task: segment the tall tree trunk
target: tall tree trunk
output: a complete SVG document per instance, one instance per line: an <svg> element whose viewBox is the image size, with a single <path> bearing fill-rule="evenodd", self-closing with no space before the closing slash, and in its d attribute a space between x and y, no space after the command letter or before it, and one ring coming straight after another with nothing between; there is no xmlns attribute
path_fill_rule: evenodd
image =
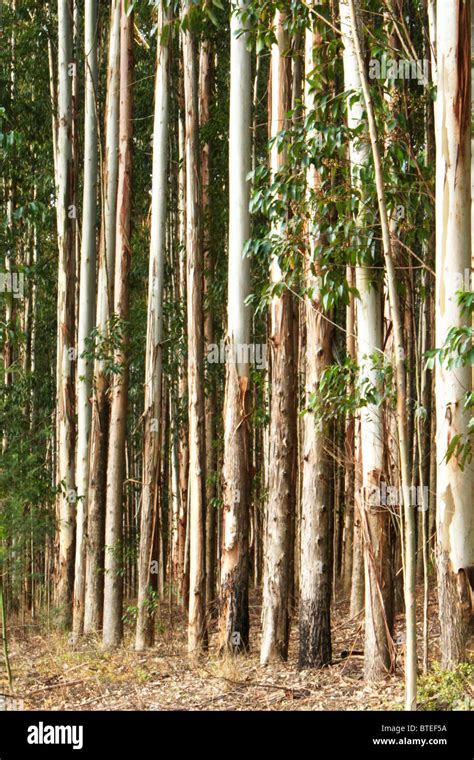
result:
<svg viewBox="0 0 474 760"><path fill-rule="evenodd" d="M205 529L206 541L205 557L206 567L206 603L209 616L215 616L216 608L216 521L217 511L215 505L217 473L216 424L217 401L216 396L216 377L212 367L207 365L205 408L206 461L206 525ZM206 297L204 323L204 331L206 354L210 345L214 343L214 310L210 295L215 274L215 257L212 237L212 214L210 193L211 173L211 145L209 139L201 144L201 192L203 224L203 239ZM210 108L212 95L214 67L212 46L209 41L203 40L200 51L199 94L200 127L207 125L210 118Z"/></svg>
<svg viewBox="0 0 474 760"><path fill-rule="evenodd" d="M237 34L243 25L239 14L247 6L244 1L235 5L231 20L231 73L229 159L229 241L227 357L224 411L223 511L223 540L221 562L219 647L236 651L247 650L249 642L248 586L249 580L249 550L250 442L248 422L249 367L245 353L250 343L250 311L245 302L250 292L250 272L249 259L243 256L245 242L250 238L249 183L247 178L251 165L251 64L246 34Z"/></svg>
<svg viewBox="0 0 474 760"><path fill-rule="evenodd" d="M75 283L74 212L72 205L73 181L72 132L72 82L69 69L72 58L72 4L66 0L58 0L58 154L57 225L59 256L57 316L57 368L56 381L57 403L57 459L56 466L58 494L56 500L59 537L59 552L56 574L55 602L58 609L58 624L69 627L71 621L74 566L75 500L75 482L74 377L74 363L75 354L74 341L75 305L74 301Z"/></svg>
<svg viewBox="0 0 474 760"><path fill-rule="evenodd" d="M391 633L392 622L391 575L391 561L389 541L390 509L379 500L384 460L384 440L381 407L376 404L369 404L361 410L360 437L362 465L362 492L360 502L361 529L364 545L365 589L365 625L364 670L366 679L377 679L392 667ZM377 371L374 365L377 355L381 355L383 342L382 333L382 292L380 282L376 282L372 268L363 264L356 269L356 282L360 297L357 307L358 349L358 360L361 376L369 381L374 387L378 387ZM359 93L360 100L350 103L348 117L349 129L358 128L363 121L362 83L357 60L355 36L348 4L342 0L340 4L341 26L344 44L344 73L346 90L354 90ZM360 177L360 168L369 165L369 144L353 140L350 147L352 178L354 191L363 197L364 190ZM359 208L357 223L363 236L365 232L364 199Z"/></svg>
<svg viewBox="0 0 474 760"><path fill-rule="evenodd" d="M332 464L328 456L327 433L321 420L316 420L313 413L306 411L303 420L303 476L301 510L300 602L299 619L299 668L322 666L331 662L330 602L331 598L331 484ZM305 297L306 341L305 406L309 403L311 396L318 393L322 373L331 364L333 326L323 315L318 276L317 245L319 235L313 231L317 224L317 220L309 220L309 248L305 265L305 277L307 293ZM321 36L310 28L306 30L306 69L305 94L306 116L315 110L314 85L310 78L314 67L314 54L321 41ZM319 190L319 177L314 165L307 170L308 197L310 209L312 197Z"/></svg>
<svg viewBox="0 0 474 760"><path fill-rule="evenodd" d="M51 112L52 132L52 145L55 185L56 189L58 186L57 151L58 129L57 102L57 77L54 62L54 51L52 34L50 29L48 28L48 42L47 40L48 53L49 87ZM51 12L52 3L48 2L46 11L48 27L52 25Z"/></svg>
<svg viewBox="0 0 474 760"><path fill-rule="evenodd" d="M281 295L275 295L272 301L270 318L271 376L270 426L269 441L269 490L266 526L266 551L263 595L261 663L266 664L272 660L287 660L290 623L290 591L292 584L291 572L292 568L297 461L296 451L297 446L295 311L292 294L284 287ZM283 11L277 10L275 16L276 43L272 47L271 122L271 135L274 137L289 125L287 115L291 107L291 59L287 54L289 50L289 37L284 25L286 20ZM286 161L285 152L275 144L271 153L271 169L274 176ZM278 256L273 256L270 274L271 281L275 286L284 279L279 265ZM274 230L275 235L284 234L283 225Z"/></svg>
<svg viewBox="0 0 474 760"><path fill-rule="evenodd" d="M79 32L79 9L77 0L72 0L73 8L73 36L72 51L73 61L69 73L72 79L72 186L73 227L75 274L75 309L78 310L79 300L80 260L80 240L78 206L79 149L79 124L78 120L79 110L79 87L78 64L79 54L78 50ZM78 348L78 319L76 315L75 320L75 335L74 340L76 348Z"/></svg>
<svg viewBox="0 0 474 760"><path fill-rule="evenodd" d="M153 644L154 608L149 597L151 564L154 535L157 525L158 486L160 469L163 317L163 288L166 233L168 165L168 87L169 45L166 27L170 22L161 7L159 15L153 144L152 200L148 295L147 340L145 359L145 390L143 476L140 537L138 564L138 613L135 644L137 651Z"/></svg>
<svg viewBox="0 0 474 760"><path fill-rule="evenodd" d="M196 656L205 644L205 537L204 533L206 468L205 456L204 343L203 316L203 265L202 232L200 212L199 141L198 112L198 56L196 34L193 29L187 27L183 34L183 57L185 104L186 209L187 302L188 356L189 467L189 493L188 502L190 513L189 519L190 541L188 639L188 652ZM185 11L188 17L192 3L186 0Z"/></svg>
<svg viewBox="0 0 474 760"><path fill-rule="evenodd" d="M178 382L179 424L178 431L179 500L178 522L177 529L177 550L175 574L180 602L186 610L188 603L189 580L186 565L189 461L189 446L187 426L187 369L181 365ZM178 153L179 159L178 182L178 229L179 251L179 282L178 286L179 300L183 305L185 326L187 310L186 306L187 286L186 257L186 185L184 109L184 83L181 76L180 81L180 107L178 117Z"/></svg>
<svg viewBox="0 0 474 760"><path fill-rule="evenodd" d="M99 355L94 364L94 381L90 438L90 452L87 526L85 605L84 616L84 633L90 633L101 629L103 613L103 588L104 582L103 567L105 512L105 498L109 420L108 378L106 359ZM120 0L113 0L110 13L109 54L107 76L105 156L103 176L101 229L98 268L96 327L100 350L107 336L113 304L115 257L118 156L119 74L120 48Z"/></svg>
<svg viewBox="0 0 474 760"><path fill-rule="evenodd" d="M3 370L5 387L11 386L13 382L14 347L12 338L15 328L15 295L11 292L6 294L5 305L5 313L3 343ZM5 271L10 279L9 289L13 290L12 281L14 266L14 219L13 215L14 209L14 170L3 179L4 197L6 208L6 221L8 232L8 247L5 253ZM14 118L16 53L15 31L13 29L10 38L10 59L8 83L8 95L9 115L10 119ZM8 444L8 435L6 425L2 432L2 454L6 451ZM16 2L12 2L12 15L16 13Z"/></svg>
<svg viewBox="0 0 474 760"><path fill-rule="evenodd" d="M360 13L357 0L349 0L349 7L354 47L367 116L374 167L378 206L382 235L383 249L395 343L395 372L397 403L397 419L400 456L401 480L404 512L405 548L405 597L406 619L405 708L412 711L416 706L417 663L416 618L415 514L409 499L410 485L409 442L407 431L407 378L405 362L406 358L401 309L399 299L386 202L383 172L374 108L364 62L360 28ZM387 630L387 640L390 644L390 635Z"/></svg>
<svg viewBox="0 0 474 760"><path fill-rule="evenodd" d="M470 131L471 117L471 90L470 3L457 0L446 0L438 9L437 29L438 79L437 117L436 238L436 346L442 347L450 328L470 326L470 318L459 308L457 292L460 280L471 267L470 189L471 153ZM445 667L452 668L467 657L466 647L473 622L468 577L474 563L474 463L468 462L462 472L456 453L447 461L446 452L459 436L466 436L471 412L465 405L464 397L472 388L471 367L465 366L449 371L444 365L436 364L437 469L437 560L442 662Z"/></svg>
<svg viewBox="0 0 474 760"><path fill-rule="evenodd" d="M179 510L179 461L178 446L179 446L177 425L173 423L171 434L171 475L170 479L171 497L171 510L169 523L170 527L169 576L170 580L169 587L170 592L169 597L171 602L174 594L176 602L178 599L178 580L179 576L178 567L178 532ZM173 390L170 391L170 411L172 420L177 420L175 399L173 397Z"/></svg>
<svg viewBox="0 0 474 760"><path fill-rule="evenodd" d="M13 292L7 292L5 300L5 314L2 339L3 345L3 372L5 388L12 386L14 377L14 342L13 337L15 333L15 296ZM14 209L14 161L11 170L7 172L7 176L3 178L4 200L6 207L6 219L8 248L5 253L5 278L11 279L7 286L7 290L13 291L14 251L15 242L14 221L13 215ZM9 41L10 45L10 55L7 90L8 106L8 116L13 121L15 116L16 47L15 28L12 29ZM10 588L13 590L17 584L15 565L17 561L15 546L16 540L14 534L6 543L11 545L11 550L6 557L11 561L9 569ZM9 440L9 432L5 424L2 431L1 453L5 454L8 448ZM11 10L14 18L16 11L16 2L13 0ZM12 606L17 607L17 599L12 595ZM1 571L6 574L6 570L2 566ZM2 282L2 296L4 286ZM11 590L7 586L7 591Z"/></svg>
<svg viewBox="0 0 474 760"><path fill-rule="evenodd" d="M97 90L97 0L85 0L85 81L84 162L82 240L81 253L78 343L77 394L78 431L76 469L77 501L76 526L76 547L73 616L73 630L75 635L82 634L84 621L87 504L89 480L89 454L91 411L90 398L92 391L92 364L89 347L86 342L94 326L96 285L96 214L97 192L97 163L98 159L96 102Z"/></svg>
<svg viewBox="0 0 474 760"><path fill-rule="evenodd" d="M120 98L119 121L119 155L116 232L114 302L114 312L121 336L121 345L114 353L114 364L120 370L114 374L111 388L110 429L107 464L104 576L104 602L103 643L106 648L121 644L123 628L122 622L123 568L122 524L125 474L125 452L128 397L128 341L124 328L128 315L129 302L130 244L132 146L132 92L134 15L127 10L126 1L122 0L120 27Z"/></svg>

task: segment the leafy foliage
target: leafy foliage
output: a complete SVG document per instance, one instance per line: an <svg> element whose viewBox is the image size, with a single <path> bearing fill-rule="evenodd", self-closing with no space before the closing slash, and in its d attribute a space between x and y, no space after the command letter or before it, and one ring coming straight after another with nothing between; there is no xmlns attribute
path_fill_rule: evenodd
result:
<svg viewBox="0 0 474 760"><path fill-rule="evenodd" d="M443 670L436 662L431 673L420 678L419 695L420 707L426 711L447 710L473 710L472 683L474 675L474 665L469 663L460 664L455 669L448 671Z"/></svg>

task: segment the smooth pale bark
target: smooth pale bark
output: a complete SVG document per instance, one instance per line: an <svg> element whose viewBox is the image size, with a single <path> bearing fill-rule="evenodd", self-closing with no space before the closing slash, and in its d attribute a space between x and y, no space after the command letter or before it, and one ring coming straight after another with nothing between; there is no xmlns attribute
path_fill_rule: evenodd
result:
<svg viewBox="0 0 474 760"><path fill-rule="evenodd" d="M299 668L320 667L331 662L332 653L331 648L330 605L331 595L331 548L332 464L328 452L328 431L324 428L323 421L315 419L314 414L306 410L303 420L303 475L301 503L299 642ZM322 373L331 364L333 327L330 321L323 316L318 274L319 269L316 248L322 241L316 227L316 222L309 219L309 243L305 267L305 281L307 292L305 297L306 337L305 408L318 391ZM321 41L320 35L308 29L305 36L305 56L306 64L305 97L306 117L315 110L315 93L311 76L314 68L314 54ZM308 201L310 208L313 195L319 192L319 178L315 167L311 166L307 172Z"/></svg>
<svg viewBox="0 0 474 760"><path fill-rule="evenodd" d="M470 318L459 309L457 293L466 273L471 271L471 250L470 190L471 186L471 84L470 3L461 3L456 0L445 0L442 6L438 4L437 42L438 69L436 209L436 346L443 346L449 328L470 326ZM474 564L474 465L470 461L462 472L455 454L447 462L446 451L456 435L466 435L471 413L464 405L464 395L472 389L471 367L467 366L450 371L437 362L436 371L437 469L437 560L442 662L445 667L451 668L466 659L469 635L472 631L472 611L468 575Z"/></svg>
<svg viewBox="0 0 474 760"><path fill-rule="evenodd" d="M76 545L73 610L73 631L76 636L82 633L84 621L86 544L87 520L87 505L89 478L89 448L90 438L92 378L92 360L84 354L89 348L86 343L94 326L96 286L96 235L97 171L98 154L96 106L97 84L97 0L86 0L84 37L85 51L85 104L84 127L84 167L82 237L80 271L78 346L77 381L77 437L76 480L77 490Z"/></svg>
<svg viewBox="0 0 474 760"><path fill-rule="evenodd" d="M196 35L192 29L186 29L183 33L183 63L185 102L186 209L187 304L188 355L189 468L188 500L189 516L189 599L188 622L188 653L196 656L204 646L206 635L205 606L205 537L204 533L206 466L205 458L204 341L203 318L203 268L202 229L200 209L199 140L198 57ZM185 9L188 14L192 2L187 0Z"/></svg>
<svg viewBox="0 0 474 760"><path fill-rule="evenodd" d="M360 411L360 439L362 466L362 491L359 504L364 551L365 585L365 623L364 672L367 679L377 679L391 668L391 636L392 618L390 593L391 585L391 574L389 538L390 510L370 498L378 493L383 475L384 457L384 438L381 406L369 404ZM361 263L356 269L356 283L360 298L357 305L358 349L358 363L362 377L376 388L379 383L373 357L381 353L383 344L382 327L382 285L374 278L373 269ZM344 45L344 71L345 89L361 94L362 85L358 65L349 5L341 0L340 5L341 28ZM363 195L364 190L360 177L360 169L369 164L370 148L366 142L356 139L351 141L350 152L352 180L354 191ZM348 126L352 129L357 128L363 121L364 104L361 96L358 101L348 103ZM363 238L365 231L365 215L362 201L356 218Z"/></svg>
<svg viewBox="0 0 474 760"><path fill-rule="evenodd" d="M57 189L58 183L57 160L57 146L58 130L57 107L57 80L54 62L54 56L53 41L49 33L47 42L48 52L49 87L51 111L52 129L52 142L55 186ZM48 23L51 24L51 7L52 3L48 3L46 11Z"/></svg>
<svg viewBox="0 0 474 760"><path fill-rule="evenodd" d="M114 353L114 363L121 370L114 375L111 387L110 426L107 465L105 531L103 641L104 647L114 647L121 643L123 631L122 612L123 580L122 574L123 568L122 523L124 494L126 430L128 397L128 339L123 334L122 345ZM114 297L114 313L122 326L128 318L129 300L131 196L132 146L132 130L133 42L134 18L133 13L127 13L125 0L122 0L120 24L120 97L119 120L119 158L117 200Z"/></svg>
<svg viewBox="0 0 474 760"><path fill-rule="evenodd" d="M238 13L246 8L246 2L240 2L235 5L231 20L231 73L230 96L229 169L229 210L228 313L226 385L224 414L223 509L223 538L221 562L219 645L221 650L241 651L248 648L249 636L248 586L249 580L249 548L250 444L248 421L249 367L245 356L239 355L250 343L250 311L245 301L250 292L250 272L249 259L243 255L245 243L250 238L249 183L247 178L251 165L251 61L245 34L239 34L242 24Z"/></svg>
<svg viewBox="0 0 474 760"><path fill-rule="evenodd" d="M58 624L69 627L71 621L74 566L75 503L76 496L75 485L74 365L75 283L74 214L72 207L73 189L72 122L72 82L68 67L72 60L72 20L70 3L66 0L58 0L58 131L57 154L57 229L59 254L58 269L56 394L56 435L57 446L56 475L58 491L56 504L59 538L59 552L56 570L55 604L58 609Z"/></svg>
<svg viewBox="0 0 474 760"><path fill-rule="evenodd" d="M29 343L29 350L30 354L29 361L29 370L33 378L35 377L37 362L37 339L38 329L37 325L38 315L38 289L37 282L34 280L31 287L31 299L29 327L30 338ZM36 427L38 410L37 389L33 383L30 395L30 429L32 436ZM33 229L33 234L31 262L33 267L37 267L39 259L38 232L38 226L34 222ZM35 201L37 196L37 188L35 184L34 191L34 195Z"/></svg>
<svg viewBox="0 0 474 760"><path fill-rule="evenodd" d="M94 381L90 438L90 451L87 526L85 605L84 616L84 633L96 632L101 628L103 612L103 589L104 581L103 566L105 511L105 498L109 417L108 380L105 360L100 358L94 362ZM113 0L111 5L105 127L105 150L102 193L103 199L97 281L97 300L96 328L100 341L106 339L109 318L113 307L115 256L118 155L119 75L120 47L120 0Z"/></svg>
<svg viewBox="0 0 474 760"><path fill-rule="evenodd" d="M437 27L436 12L436 0L425 0L428 23L428 34L430 51L431 71L431 81L435 86L437 83L437 78L438 74L437 70L436 27Z"/></svg>
<svg viewBox="0 0 474 760"><path fill-rule="evenodd" d="M364 668L365 678L375 680L392 668L390 645L393 621L392 600L391 555L389 542L390 520L390 509L386 506L371 503L371 496L378 494L383 476L384 452L384 438L381 407L371 404L361 410L360 438L362 461L362 491L360 500L361 514L361 528L364 544L365 590L365 623ZM366 378L375 388L379 384L370 354L382 348L381 288L371 281L371 276L365 267L357 267L356 280L360 298L357 309L359 354L358 359L362 377Z"/></svg>
<svg viewBox="0 0 474 760"><path fill-rule="evenodd" d="M362 529L362 513L363 505L361 500L363 483L362 474L362 455L361 424L360 413L355 423L354 438L354 464L355 468L354 479L354 504L351 589L350 608L350 614L353 618L364 610L364 543ZM342 37L344 45L343 56L345 90L360 90L360 81L357 70L357 63L350 33L350 24L349 9L346 0L340 0L339 6ZM365 144L352 141L349 147L349 153L351 165L351 179L355 187L360 187L360 182L358 175L359 167L366 165L368 158L368 149ZM348 126L354 129L359 125L363 117L363 110L359 99L348 103ZM352 348L354 359L359 352L354 344ZM355 304L357 318L359 305Z"/></svg>
<svg viewBox="0 0 474 760"><path fill-rule="evenodd" d="M154 606L150 604L150 577L154 534L157 527L157 511L160 462L162 375L163 307L163 297L167 207L168 161L168 95L169 43L163 33L170 34L165 28L169 21L161 7L159 17L154 116L151 218L146 352L145 357L145 389L143 471L140 536L138 563L138 612L135 643L135 649L140 650L152 645L154 633Z"/></svg>
<svg viewBox="0 0 474 760"><path fill-rule="evenodd" d="M405 587L406 629L405 693L405 709L410 710L416 709L417 679L416 604L416 565L415 514L409 499L410 485L409 445L407 426L407 391L406 354L404 341L403 326L391 240L389 221L386 203L383 170L374 108L364 61L360 28L360 10L356 0L349 0L350 18L355 51L367 115L371 148L372 152L383 248L395 345L395 379L397 399L397 420L400 457L401 482L403 498L405 541ZM387 643L391 643L390 634L387 630Z"/></svg>
<svg viewBox="0 0 474 760"><path fill-rule="evenodd" d="M289 290L283 289L282 295L274 295L270 311L271 387L269 447L269 491L266 524L265 563L262 616L261 664L287 659L290 627L290 592L292 585L292 570L297 461L296 365L295 314L293 298ZM276 37L271 53L272 80L271 89L271 135L275 136L288 125L287 115L291 107L291 58L287 55L289 48L289 36L284 27L285 18L283 12L277 10L274 25ZM274 176L285 163L285 151L280 151L275 144L271 152L271 169ZM280 283L284 277L275 255L271 263L270 278L273 285ZM272 235L277 236L283 233L282 224L272 230Z"/></svg>

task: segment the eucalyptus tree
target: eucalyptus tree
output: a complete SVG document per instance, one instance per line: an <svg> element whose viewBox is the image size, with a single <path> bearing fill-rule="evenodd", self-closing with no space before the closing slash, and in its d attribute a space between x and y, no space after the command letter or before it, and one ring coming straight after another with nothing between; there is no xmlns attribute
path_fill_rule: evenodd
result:
<svg viewBox="0 0 474 760"><path fill-rule="evenodd" d="M269 487L266 526L262 622L261 663L266 664L273 660L287 660L290 626L290 598L293 549L297 459L296 452L297 441L295 308L292 293L286 288L278 254L285 234L284 218L274 219L271 238L275 249L271 260L270 279L274 292L270 308L271 389L269 447ZM270 164L273 178L285 166L286 149L279 145L277 135L290 124L288 115L291 107L291 65L289 35L286 26L288 18L286 12L278 9L275 13L274 22L275 41L271 50L271 135L274 139L271 150Z"/></svg>
<svg viewBox="0 0 474 760"><path fill-rule="evenodd" d="M57 509L59 544L56 573L56 586L55 601L59 611L58 621L62 626L71 624L74 565L75 509L76 494L75 485L74 360L75 356L75 256L74 239L75 209L73 205L72 106L72 18L69 0L58 0L58 125L57 148L57 196L56 201L58 249L57 342L56 384L56 431L57 451L56 455Z"/></svg>
<svg viewBox="0 0 474 760"><path fill-rule="evenodd" d="M154 607L150 582L151 564L154 536L157 526L158 487L160 471L162 396L163 292L166 236L167 206L169 107L169 51L171 39L169 11L161 4L158 12L157 51L154 116L150 246L148 285L147 340L145 359L145 407L143 416L144 430L143 476L139 552L138 559L138 611L135 646L138 651L153 643L154 624Z"/></svg>
<svg viewBox="0 0 474 760"><path fill-rule="evenodd" d="M73 612L73 630L75 635L83 633L84 620L86 544L89 476L89 450L91 417L92 369L92 358L87 346L94 325L96 289L96 229L97 205L98 136L97 111L96 105L98 80L97 49L98 34L97 23L97 0L86 0L84 17L85 81L84 145L84 175L83 184L82 231L78 315L77 410L77 441L76 464L77 505L76 520L76 543Z"/></svg>
<svg viewBox="0 0 474 760"><path fill-rule="evenodd" d="M392 655L391 642L392 613L391 594L391 561L389 540L390 510L377 499L383 477L384 455L384 438L381 405L375 401L366 405L360 412L361 494L356 504L359 508L364 550L365 584L365 625L364 668L367 679L376 679L390 668ZM379 368L382 357L383 338L382 331L382 285L374 267L373 246L362 252L360 265L356 267L356 285L360 297L357 303L357 327L358 363L363 381L380 390ZM364 106L354 30L349 5L345 0L340 0L340 16L344 47L343 57L345 90L350 93L348 104L348 128L357 131L364 122ZM363 175L370 163L370 144L356 136L350 140L350 160L354 196L362 198L358 205L356 222L361 240L368 240L367 189L364 185Z"/></svg>
<svg viewBox="0 0 474 760"><path fill-rule="evenodd" d="M109 422L109 399L108 394L110 359L110 317L113 310L118 163L119 70L120 56L120 0L113 0L110 9L110 17L105 114L105 146L103 159L101 224L98 257L94 368L93 372L92 415L90 437L89 487L87 501L86 581L85 594L84 631L88 633L99 630L102 624L103 608L103 566L107 453Z"/></svg>
<svg viewBox="0 0 474 760"><path fill-rule="evenodd" d="M436 343L438 347L449 346L447 351L436 364L437 476L437 561L442 660L446 668L452 668L467 657L466 648L472 623L469 575L474 564L474 465L467 454L472 426L471 409L472 369L453 346L466 341L466 348L472 345L471 317L468 309L462 306L459 291L471 289L464 286L466 272L471 273L471 227L470 210L471 196L471 10L469 2L463 3L447 0L442 4L438 3L436 40L438 87L436 119L436 274Z"/></svg>
<svg viewBox="0 0 474 760"><path fill-rule="evenodd" d="M303 419L303 465L301 503L299 636L299 664L301 668L326 665L331 662L331 634L330 613L331 591L331 511L332 500L331 469L324 419L318 419L315 414L307 410ZM318 219L313 217L314 197L320 190L320 180L316 166L312 162L307 170L307 188L309 212L308 229L308 246L305 263L305 318L306 338L305 367L305 406L309 405L312 397L317 393L324 370L332 363L333 325L323 312L321 288L321 269L317 248L325 243L318 225ZM315 87L313 77L316 48L322 44L322 36L313 26L314 22L312 18L305 34L305 93L306 123L310 124L316 116ZM309 138L314 137L314 130L309 130Z"/></svg>
<svg viewBox="0 0 474 760"><path fill-rule="evenodd" d="M250 310L246 302L250 292L250 261L245 255L245 245L250 236L249 191L248 175L251 167L251 58L247 43L247 35L241 33L242 25L240 15L247 3L240 1L233 4L231 22L231 61L229 148L229 228L228 301L226 388L224 406L223 516L220 597L220 647L237 651L248 648L249 624L248 597L249 567L249 537L250 455L249 445L248 408L250 376L247 352L250 344Z"/></svg>
<svg viewBox="0 0 474 760"><path fill-rule="evenodd" d="M216 436L217 432L217 392L215 372L212 371L212 365L208 365L205 377L206 383L205 406L206 488L205 560L206 592L206 603L208 614L214 615L216 608L216 534L217 512L215 507L217 458ZM211 199L212 147L209 134L201 140L201 203L203 223L203 253L205 276L205 301L204 330L205 348L207 354L215 339L215 313L212 301L212 290L216 274L215 267L215 248L213 232L214 211L211 207ZM199 126L204 132L209 128L214 84L215 58L214 46L210 40L203 38L200 48L199 73Z"/></svg>
<svg viewBox="0 0 474 760"><path fill-rule="evenodd" d="M129 311L129 284L131 256L130 232L132 198L131 194L132 144L133 125L132 118L134 15L127 6L126 0L122 0L120 22L120 95L119 118L119 152L115 252L114 314L119 330L119 339L114 350L114 360L115 370L111 384L110 425L107 459L104 577L103 643L105 647L117 646L121 643L123 631L122 607L123 595L123 508L125 477L125 455L129 373L128 362L128 340L126 323Z"/></svg>
<svg viewBox="0 0 474 760"><path fill-rule="evenodd" d="M206 500L205 485L206 481L205 436L203 290L203 264L202 231L199 165L199 91L197 33L194 26L196 11L191 0L186 0L184 4L182 41L185 112L186 210L187 313L189 461L188 502L189 516L189 599L188 622L188 650L190 655L197 655L204 645L206 636L205 607L205 540L204 525Z"/></svg>
<svg viewBox="0 0 474 760"><path fill-rule="evenodd" d="M395 382L397 402L397 426L400 462L400 477L405 537L404 588L406 619L405 709L410 710L416 709L417 686L416 576L416 552L414 507L410 499L410 467L407 416L408 412L406 355L403 325L387 207L382 160L374 104L371 94L365 67L361 30L360 8L357 0L348 0L352 35L360 80L366 110L372 156L373 160L379 217L382 235L382 243L394 337L395 367ZM392 653L390 627L387 615L387 605L383 598L383 587L379 595L380 605L384 607L384 617L386 640L390 648L389 655L393 660ZM382 557L374 567L375 574L386 565L382 555L384 541L380 541L378 548ZM369 596L366 590L366 605ZM374 557L369 556L371 565ZM373 537L369 543L373 546ZM371 555L375 554L372 548Z"/></svg>
<svg viewBox="0 0 474 760"><path fill-rule="evenodd" d="M187 607L188 589L188 576L186 563L187 533L189 463L189 446L187 426L187 416L185 412L187 396L187 368L181 365L178 380L178 408L181 412L178 427L178 500L179 504L176 531L176 552L174 558L174 580L177 586L179 597L183 606ZM186 305L187 283L186 258L186 174L184 125L185 117L184 110L181 106L184 102L184 85L181 64L179 83L179 98L177 138L178 146L178 175L177 182L178 204L177 212L178 258L178 282L177 291L184 310L184 330L183 343L187 342L186 327L186 318L187 312Z"/></svg>

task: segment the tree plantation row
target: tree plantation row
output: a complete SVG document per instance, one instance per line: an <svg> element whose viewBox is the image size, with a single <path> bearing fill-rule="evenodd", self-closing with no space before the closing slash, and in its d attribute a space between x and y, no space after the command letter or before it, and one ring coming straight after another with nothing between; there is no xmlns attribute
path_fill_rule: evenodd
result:
<svg viewBox="0 0 474 760"><path fill-rule="evenodd" d="M259 648L261 665L287 660L292 624L297 626L298 668L321 668L334 662L332 617L336 602L346 601L349 617L364 624L364 677L371 682L404 668L407 710L417 705L417 674L432 667L429 600L438 597L442 667L454 669L472 654L472 587L474 583L473 344L471 268L471 3L464 0L222 0L61 0L50 2L10 0L3 4L0 50L1 335L0 596L5 641L9 620L30 617L72 632L73 642L95 633L106 648L119 647L132 631L136 651L154 646L163 600L181 609L187 620L188 656L196 658L215 644L219 653L241 655ZM404 657L396 663L395 615L404 615ZM261 606L261 630L249 626L249 593Z"/></svg>

